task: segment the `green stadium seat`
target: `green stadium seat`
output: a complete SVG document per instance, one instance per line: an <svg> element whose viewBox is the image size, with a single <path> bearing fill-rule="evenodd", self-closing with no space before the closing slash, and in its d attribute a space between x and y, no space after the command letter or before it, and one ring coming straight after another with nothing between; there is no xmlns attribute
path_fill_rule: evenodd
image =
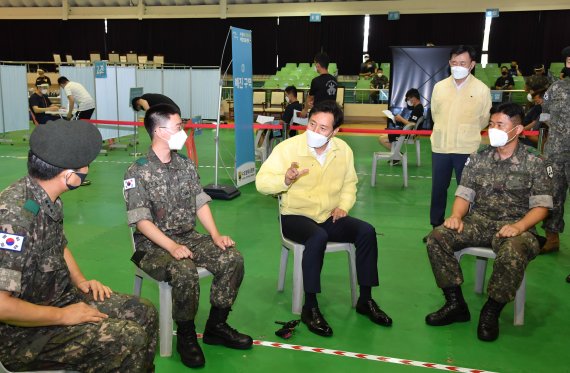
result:
<svg viewBox="0 0 570 373"><path fill-rule="evenodd" d="M286 63L285 69L286 68L293 70L296 70L297 68L297 64L295 63Z"/></svg>
<svg viewBox="0 0 570 373"><path fill-rule="evenodd" d="M311 68L309 63L299 63L298 69L303 70L301 71L309 70Z"/></svg>

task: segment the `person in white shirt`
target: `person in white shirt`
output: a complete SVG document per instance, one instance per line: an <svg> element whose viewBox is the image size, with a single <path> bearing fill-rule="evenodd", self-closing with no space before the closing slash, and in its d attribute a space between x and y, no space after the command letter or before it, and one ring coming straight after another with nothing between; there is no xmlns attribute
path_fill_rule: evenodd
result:
<svg viewBox="0 0 570 373"><path fill-rule="evenodd" d="M70 81L66 77L62 76L58 80L59 87L64 90L69 102L66 119L70 121L73 116L73 109L77 103L77 119L90 119L95 109L95 101L82 84Z"/></svg>

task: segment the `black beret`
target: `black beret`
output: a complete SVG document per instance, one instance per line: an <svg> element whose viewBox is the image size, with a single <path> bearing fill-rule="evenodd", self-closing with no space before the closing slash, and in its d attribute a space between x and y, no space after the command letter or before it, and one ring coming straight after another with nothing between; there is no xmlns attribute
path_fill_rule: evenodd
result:
<svg viewBox="0 0 570 373"><path fill-rule="evenodd" d="M99 153L102 146L102 137L96 126L85 121L79 120L67 121L63 119L53 120L44 125L38 125L31 134L29 141L31 150L37 157L54 166L69 169L77 169L89 165L96 157Z"/></svg>
<svg viewBox="0 0 570 373"><path fill-rule="evenodd" d="M568 46L562 49L562 56L565 58L570 57L570 46Z"/></svg>

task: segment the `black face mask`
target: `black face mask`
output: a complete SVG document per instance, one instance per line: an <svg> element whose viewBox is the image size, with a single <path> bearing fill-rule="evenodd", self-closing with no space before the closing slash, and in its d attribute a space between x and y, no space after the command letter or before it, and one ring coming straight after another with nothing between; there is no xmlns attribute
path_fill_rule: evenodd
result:
<svg viewBox="0 0 570 373"><path fill-rule="evenodd" d="M70 191L73 190L77 189L84 181L86 179L87 173L85 173L75 172L74 170L73 174L74 173L79 177L81 181L80 185L77 186L69 185L66 178L66 185ZM73 173L68 174L70 175Z"/></svg>
<svg viewBox="0 0 570 373"><path fill-rule="evenodd" d="M505 76L509 73L507 72L502 72L502 75Z"/></svg>

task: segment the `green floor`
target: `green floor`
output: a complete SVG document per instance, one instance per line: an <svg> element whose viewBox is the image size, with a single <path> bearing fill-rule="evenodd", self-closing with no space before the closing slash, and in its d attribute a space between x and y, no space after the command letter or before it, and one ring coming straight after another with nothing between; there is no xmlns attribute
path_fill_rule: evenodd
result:
<svg viewBox="0 0 570 373"><path fill-rule="evenodd" d="M442 295L435 285L421 239L429 230L428 215L430 195L431 173L428 140L422 140L422 166L417 168L414 149L410 146L409 188L402 189L401 168L380 164L376 188L370 188L371 153L379 148L375 137L343 137L354 149L359 182L357 203L350 214L373 223L379 233L379 269L381 286L374 290L374 297L394 320L393 328L385 328L374 325L350 308L350 292L345 254L327 254L322 276L323 294L319 297L321 309L334 330L333 338L317 337L301 325L288 343L499 372L570 372L570 360L568 354L570 287L564 280L570 271L570 247L566 234L562 238L562 252L553 255L541 256L531 263L527 271L527 297L524 326L513 327L513 306L508 304L501 316L501 332L499 340L493 343L479 342L476 337L478 313L486 298L472 292L474 260L466 257L463 262L465 278L464 292L473 316L472 322L438 328L426 326L424 316L442 305ZM233 201L213 201L211 205L220 231L233 237L245 258L246 274L238 299L230 318L231 325L259 340L285 342L274 335L276 320L291 320L291 272L287 276L285 293L277 293L276 287L280 250L276 199L258 194L253 184L241 188L242 195ZM63 195L65 203L65 227L70 246L85 274L103 281L116 291L130 293L133 285L133 266L129 259L132 251L122 194L123 173L132 160L128 151L114 150L94 162L90 170L92 185ZM323 368L328 372L364 371L402 372L427 370L421 367L259 346L249 351L236 351L214 346L204 346L207 363L203 371L220 372L306 372ZM23 141L21 133L11 134L15 145L0 144L0 185L2 189L26 173L27 142ZM197 137L200 171L203 185L213 182L213 132L209 130ZM158 373L184 371L176 352L172 357L155 359ZM202 330L207 316L209 279L202 282L201 306L197 320L198 329ZM233 165L233 138L231 132L222 131L222 154L227 166ZM158 286L146 281L143 287L143 295L158 305ZM221 183L230 183L223 169L220 174ZM149 144L143 133L141 148L145 150Z"/></svg>

